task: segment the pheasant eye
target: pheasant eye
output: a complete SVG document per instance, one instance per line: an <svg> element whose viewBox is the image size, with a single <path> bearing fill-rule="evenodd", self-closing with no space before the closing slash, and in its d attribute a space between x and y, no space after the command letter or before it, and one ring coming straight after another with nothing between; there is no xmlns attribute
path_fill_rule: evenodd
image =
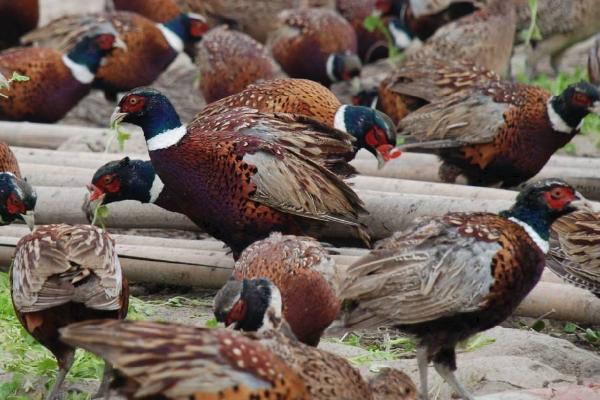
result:
<svg viewBox="0 0 600 400"><path fill-rule="evenodd" d="M113 181L113 177L109 175L106 175L103 179L105 184L109 184Z"/></svg>
<svg viewBox="0 0 600 400"><path fill-rule="evenodd" d="M141 111L143 107L145 102L145 98L141 96L135 95L130 95L130 96L126 98L122 106L122 111L129 113L135 113Z"/></svg>
<svg viewBox="0 0 600 400"><path fill-rule="evenodd" d="M580 92L575 92L572 98L572 100L573 104L578 106L581 107L589 107L592 103L592 101L589 96L584 93Z"/></svg>
<svg viewBox="0 0 600 400"><path fill-rule="evenodd" d="M110 34L100 34L96 39L96 41L99 47L104 50L108 50L111 49L114 43L114 36Z"/></svg>

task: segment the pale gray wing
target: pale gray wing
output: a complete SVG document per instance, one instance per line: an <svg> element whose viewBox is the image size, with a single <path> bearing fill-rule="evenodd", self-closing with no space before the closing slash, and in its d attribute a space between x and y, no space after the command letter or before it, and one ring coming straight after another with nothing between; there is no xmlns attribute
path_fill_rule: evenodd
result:
<svg viewBox="0 0 600 400"><path fill-rule="evenodd" d="M481 241L461 235L457 228L446 223L440 217L421 223L408 231L397 233L348 269L346 281L342 288L342 298L351 302L354 308L345 315L345 324L351 327L414 324L456 314L476 311L485 305L493 280L490 269L492 259L501 246L497 242Z"/></svg>
<svg viewBox="0 0 600 400"><path fill-rule="evenodd" d="M405 149L414 148L440 148L492 142L499 130L505 123L504 114L511 106L510 104L495 102L492 97L476 90L465 90L458 93L439 99L425 106L410 114L398 123L398 131L406 143L399 147Z"/></svg>
<svg viewBox="0 0 600 400"><path fill-rule="evenodd" d="M49 225L40 228L22 239L17 246L11 272L13 301L17 310L21 312L31 312L43 310L73 301L85 304L88 307L101 310L115 310L120 308L120 296L122 288L122 271L112 239L103 230L91 226Z"/></svg>

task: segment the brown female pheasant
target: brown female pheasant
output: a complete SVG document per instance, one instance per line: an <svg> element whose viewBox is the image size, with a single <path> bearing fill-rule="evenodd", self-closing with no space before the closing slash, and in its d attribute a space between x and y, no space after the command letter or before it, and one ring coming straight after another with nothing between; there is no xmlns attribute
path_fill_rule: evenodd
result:
<svg viewBox="0 0 600 400"><path fill-rule="evenodd" d="M419 339L417 358L421 381L421 399L428 399L427 365L432 360L436 370L455 390L463 399L475 399L455 378L456 362L455 348L457 343L476 333L496 326L509 316L538 282L544 269L551 223L556 219L574 210L572 203L577 197L575 190L561 180L546 180L527 185L519 194L514 205L499 215L487 213L450 213L443 216L421 218L410 227L380 242L373 251L350 267L340 285L341 297L344 301L341 321L348 327L355 328L390 325L415 334Z"/></svg>
<svg viewBox="0 0 600 400"><path fill-rule="evenodd" d="M52 352L58 362L59 370L55 385L46 400L53 400L57 397L63 382L74 361L75 349L59 339L59 329L71 323L89 319L106 318L121 319L126 316L128 304L128 288L127 281L123 276L113 240L102 230L93 226L60 224L39 226L34 232L21 238L16 247L14 260L11 269L11 292L14 308L19 320L27 332ZM105 372L98 394L104 396L108 389L110 365L106 364Z"/></svg>
<svg viewBox="0 0 600 400"><path fill-rule="evenodd" d="M339 303L335 281L336 270L334 261L317 241L309 237L284 236L279 233L273 233L266 239L254 243L245 249L236 263L230 281L217 293L214 303L214 312L218 321L223 322L228 326L235 323L235 328L246 331L258 331L262 326L268 305L271 301L281 301L284 316L296 338L307 345L317 346L322 333L336 317L339 311ZM277 294L270 290L273 284L279 289L280 295L278 300L270 299Z"/></svg>

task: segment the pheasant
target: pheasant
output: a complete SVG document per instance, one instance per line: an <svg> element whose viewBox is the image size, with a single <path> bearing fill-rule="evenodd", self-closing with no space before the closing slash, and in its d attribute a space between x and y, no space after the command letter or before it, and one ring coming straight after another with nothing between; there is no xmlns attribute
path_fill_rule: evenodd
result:
<svg viewBox="0 0 600 400"><path fill-rule="evenodd" d="M376 94L376 107L390 117L396 125L407 115L417 110L426 104L462 90L478 86L482 87L500 81L500 77L494 72L469 61L452 62L433 59L409 61L400 66L387 76L380 84ZM366 100L358 99L357 103L362 104L366 102L371 103L375 100L371 97L365 97ZM365 95L359 92L358 96Z"/></svg>
<svg viewBox="0 0 600 400"><path fill-rule="evenodd" d="M379 168L383 167L386 161L399 157L400 153L395 146L396 142L395 126L388 116L370 108L357 106L342 105L332 92L317 82L303 79L279 79L251 85L241 92L208 105L199 113L199 117L219 114L232 107L251 107L263 112L288 113L310 117L328 126L351 134L356 139L354 154L362 147L375 155L378 161Z"/></svg>
<svg viewBox="0 0 600 400"><path fill-rule="evenodd" d="M172 212L179 212L175 201L156 173L149 160L131 160L128 156L123 159L109 162L99 168L94 175L88 189L90 193L88 199L91 203L101 199L101 204L107 204L127 200L134 200L143 203L151 203Z"/></svg>
<svg viewBox="0 0 600 400"><path fill-rule="evenodd" d="M278 301L282 303L284 319L288 322L295 337L302 342L312 346L317 345L323 332L337 316L339 309L335 279L335 262L318 242L308 237L285 236L278 233L272 233L268 238L254 243L243 251L233 270L231 279L215 296L214 312L218 321L230 325L235 323L235 328L247 331L257 331L262 325L267 305L272 301ZM280 291L279 299L270 299L276 295L271 288L274 284Z"/></svg>
<svg viewBox="0 0 600 400"><path fill-rule="evenodd" d="M124 45L111 24L102 22L79 38L73 48L65 54L48 48L20 48L10 49L0 53L0 72L9 77L15 71L28 77L29 81L16 85L11 85L10 89L0 88L0 94L6 96L0 100L0 119L9 120L24 120L38 122L54 122L60 119L90 91L95 72L99 67L102 59L116 47L120 47Z"/></svg>
<svg viewBox="0 0 600 400"><path fill-rule="evenodd" d="M416 400L414 384L405 374L398 370L384 369L367 383L348 361L331 353L304 345L273 330L262 335L246 335L227 329L213 329L143 321L121 321L99 320L74 324L62 329L62 340L95 353L114 365L118 372L111 386L128 399L172 399L207 398L260 400L264 399L371 400Z"/></svg>
<svg viewBox="0 0 600 400"><path fill-rule="evenodd" d="M22 0L18 1L8 0L0 0L0 25L2 28L0 31L0 49L18 46L20 37L33 29L37 27L39 18L39 0Z"/></svg>
<svg viewBox="0 0 600 400"><path fill-rule="evenodd" d="M100 23L110 22L114 25L126 46L107 55L95 73L93 86L104 91L107 99L116 100L117 93L127 91L139 86L151 84L170 65L180 52L184 51L186 45L200 40L209 28L203 16L195 14L180 14L165 23L157 23L133 12L116 11L108 13L96 13L68 16L57 19L25 36L22 41L27 44L33 43L61 51L70 47L69 43L93 29Z"/></svg>
<svg viewBox="0 0 600 400"><path fill-rule="evenodd" d="M550 240L550 250L546 259L546 265L553 272L569 283L588 290L600 298L600 266L597 255L597 246L600 235L600 222L598 214L587 210L581 210L567 215L557 220L552 226Z"/></svg>
<svg viewBox="0 0 600 400"><path fill-rule="evenodd" d="M362 66L357 54L357 45L356 34L351 24L334 10L311 8L301 8L303 9L285 10L279 14L277 27L270 35L267 44L275 59L289 76L297 78L304 78L316 81L326 85L341 80L348 80L359 74Z"/></svg>
<svg viewBox="0 0 600 400"><path fill-rule="evenodd" d="M597 88L586 82L582 82L568 86L561 94L554 96L543 89L529 85L494 80L487 84L479 84L433 101L407 116L399 122L398 129L405 142L399 149L437 153L444 162L439 171L443 181L453 182L460 173L465 176L469 184L485 186L501 183L503 187L512 187L524 182L538 173L555 151L567 144L579 131L583 118L591 112L600 113L600 93Z"/></svg>
<svg viewBox="0 0 600 400"><path fill-rule="evenodd" d="M275 29L276 23L276 17L279 12L284 10L307 6L312 7L324 7L333 8L335 4L335 0L176 0L181 9L198 13L228 24L246 33L261 43L265 42L269 33Z"/></svg>
<svg viewBox="0 0 600 400"><path fill-rule="evenodd" d="M513 0L491 0L487 6L443 26L420 47L406 52L406 60L424 60L432 58L446 60L462 61L463 60L475 62L484 67L502 75L506 74L512 53L516 27L516 12Z"/></svg>
<svg viewBox="0 0 600 400"><path fill-rule="evenodd" d="M287 233L309 233L325 223L334 223L346 226L367 243L368 237L357 216L365 211L359 198L342 180L314 160L322 154L324 163L330 162L312 134L304 136L306 143L299 142L301 129L296 130L284 123L271 130L260 123L270 118L268 114L262 116L252 108L233 108L229 112L195 120L186 127L182 124L170 101L158 91L148 88L138 88L122 97L111 119L112 123L126 122L139 126L143 130L152 163L159 177L176 197L178 207L193 221L211 235L223 241L231 248L236 259L242 250L254 241L264 238L272 231ZM318 125L323 129L329 129L330 137L329 141L343 152L351 148L336 138L343 133ZM334 171L337 164L347 169L343 155L332 160Z"/></svg>
<svg viewBox="0 0 600 400"><path fill-rule="evenodd" d="M167 22L176 18L181 14L181 9L175 0L107 0L107 10L115 10L134 12L156 22L163 23Z"/></svg>
<svg viewBox="0 0 600 400"><path fill-rule="evenodd" d="M209 31L200 43L195 57L200 73L199 88L206 102L210 103L243 90L250 84L260 80L268 80L279 77L283 74L280 68L263 45L244 33L231 30L226 26L222 26Z"/></svg>
<svg viewBox="0 0 600 400"><path fill-rule="evenodd" d="M451 213L441 216L420 218L410 227L378 243L373 251L349 267L340 285L343 324L349 328L381 326L393 326L418 336L417 358L421 381L421 399L428 399L427 365L432 360L436 370L464 400L475 399L455 378L456 362L455 348L457 343L476 333L496 326L509 316L538 282L544 269L551 223L556 219L574 210L578 195L572 187L560 180L550 179L526 185L521 191L512 207L498 215L489 213Z"/></svg>
<svg viewBox="0 0 600 400"><path fill-rule="evenodd" d="M113 241L107 233L96 227L85 225L74 225L59 224L40 226L33 232L21 238L17 244L14 260L11 269L11 295L17 317L27 332L48 349L57 358L59 370L55 384L46 399L51 400L57 398L66 375L73 364L75 349L59 339L59 329L71 323L90 319L105 318L122 319L126 317L128 302L128 288L127 281L123 276ZM111 368L107 363L98 394L103 396L107 393Z"/></svg>
<svg viewBox="0 0 600 400"><path fill-rule="evenodd" d="M34 210L37 200L37 195L34 189L26 180L22 178L20 169L16 158L8 145L4 142L0 142L0 225L6 225L10 224L16 220L20 220L27 224L32 231L34 227Z"/></svg>

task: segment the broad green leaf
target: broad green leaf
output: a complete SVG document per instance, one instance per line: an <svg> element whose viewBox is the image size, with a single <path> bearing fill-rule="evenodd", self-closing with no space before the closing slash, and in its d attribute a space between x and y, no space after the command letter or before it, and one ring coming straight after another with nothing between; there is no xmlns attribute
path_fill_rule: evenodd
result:
<svg viewBox="0 0 600 400"><path fill-rule="evenodd" d="M566 333L575 333L577 329L577 325L576 325L572 323L568 323L564 325L563 331Z"/></svg>

